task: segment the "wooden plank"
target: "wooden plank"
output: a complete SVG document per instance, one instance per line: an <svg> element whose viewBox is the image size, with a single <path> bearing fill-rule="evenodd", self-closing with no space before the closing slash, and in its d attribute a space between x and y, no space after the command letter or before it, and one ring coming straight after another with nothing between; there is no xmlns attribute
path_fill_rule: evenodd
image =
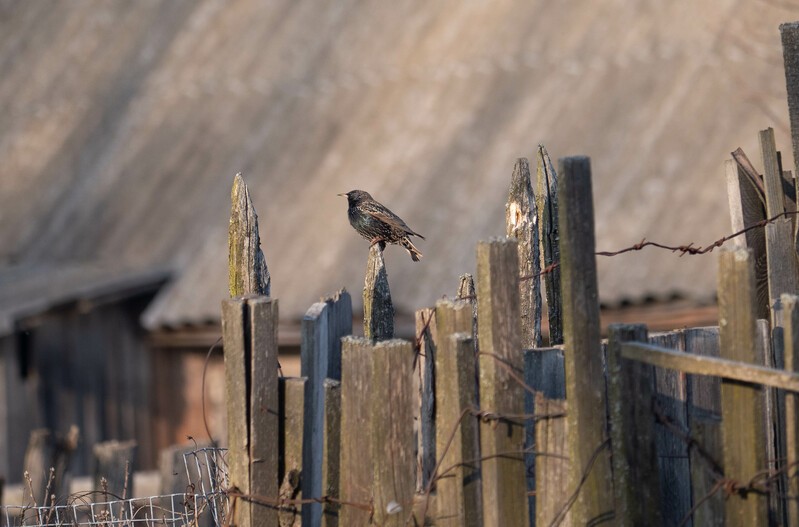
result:
<svg viewBox="0 0 799 527"><path fill-rule="evenodd" d="M322 489L324 496L336 498L340 496L340 452L341 444L340 440L341 430L341 386L340 381L327 378L324 382L325 398L325 414L323 438L322 477ZM340 505L334 502L324 503L321 521L322 527L337 527L339 523Z"/></svg>
<svg viewBox="0 0 799 527"><path fill-rule="evenodd" d="M730 380L776 387L792 391L799 392L799 375L780 370L743 362L720 358L699 356L688 353L682 353L652 345L637 343L627 343L622 346L622 355L626 358L665 368L679 370L689 374L718 376Z"/></svg>
<svg viewBox="0 0 799 527"><path fill-rule="evenodd" d="M523 372L523 359L518 324L510 323L519 319L518 253L516 241L505 239L478 243L477 250L479 352L479 381L480 407L482 411L503 415L518 415L524 412L524 400L522 388L509 372ZM483 521L485 526L522 525L528 519L525 469L523 453L524 443L524 426L520 421L508 420L503 422L485 421L480 423L480 439L482 462Z"/></svg>
<svg viewBox="0 0 799 527"><path fill-rule="evenodd" d="M539 220L544 267L547 268L560 261L558 217L558 179L557 174L553 167L548 153L544 145L539 144L537 152L537 190L536 197ZM562 301L560 279L561 272L559 266L555 266L552 271L544 275L544 280L547 302L549 340L550 346L558 345L563 343Z"/></svg>
<svg viewBox="0 0 799 527"><path fill-rule="evenodd" d="M776 474L782 469L785 456L784 425L784 391L771 387L762 387L764 415L763 423L765 434L767 467L771 473ZM758 346L756 347L757 361L767 367L780 370L784 369L783 348L783 327L776 327L772 330L768 320L758 319L756 325ZM773 483L769 492L769 504L768 511L770 524L784 525L787 512L784 499L787 479L780 475L775 475ZM782 325L782 313L777 317L773 317L771 321L778 319Z"/></svg>
<svg viewBox="0 0 799 527"><path fill-rule="evenodd" d="M654 373L654 387L656 395L657 407L668 420L670 424L657 423L655 428L660 480L660 501L662 520L664 525L678 525L691 508L690 467L687 445L684 440L676 435L670 426L675 426L684 433L688 432L686 375L682 372L656 367ZM678 351L685 347L681 331L652 334L647 342ZM688 522L685 527L690 527L692 522Z"/></svg>
<svg viewBox="0 0 799 527"><path fill-rule="evenodd" d="M781 322L780 295L784 293L795 294L799 291L799 278L794 240L793 220L789 217L781 218L765 227L768 270L769 304L771 308L771 319L772 327L782 326ZM767 217L771 218L785 211L784 203L785 197L781 170L780 170L773 129L769 128L758 133L764 169L764 180L766 192Z"/></svg>
<svg viewBox="0 0 799 527"><path fill-rule="evenodd" d="M534 525L573 525L571 512L564 502L573 490L570 486L568 475L571 469L568 448L569 431L566 416L568 408L568 401L563 399L548 399L540 392L536 392L534 412L536 417L535 436L535 448L536 516Z"/></svg>
<svg viewBox="0 0 799 527"><path fill-rule="evenodd" d="M470 414L462 415L465 410L476 407L477 401L475 374L474 345L471 338L472 318L472 305L468 302L443 300L436 303L436 314L439 348L435 357L436 363L437 381L435 393L437 413L436 418L436 449L441 458L436 481L436 525L447 526L481 526L481 490L479 454L479 431L477 418Z"/></svg>
<svg viewBox="0 0 799 527"><path fill-rule="evenodd" d="M376 341L392 339L394 334L394 311L384 259L379 243L370 247L363 291L364 317L364 337Z"/></svg>
<svg viewBox="0 0 799 527"><path fill-rule="evenodd" d="M799 373L799 296L784 294L781 299L783 309L784 335L784 369L795 374ZM799 461L799 395L795 393L788 393L785 399L786 462L787 466L796 466ZM799 522L799 503L795 500L788 500L788 524L795 524ZM793 477L788 480L788 495L794 496L799 495L799 479Z"/></svg>
<svg viewBox="0 0 799 527"><path fill-rule="evenodd" d="M766 215L769 219L785 211L784 202L784 193L782 183L782 175L776 147L775 137L773 128L759 131L759 143L764 170L764 180L766 203Z"/></svg>
<svg viewBox="0 0 799 527"><path fill-rule="evenodd" d="M372 378L370 417L366 430L370 446L374 481L372 501L374 508L373 520L375 524L388 527L406 525L415 493L416 471L415 449L416 443L413 427L413 385L412 380L415 352L410 342L399 340L390 340L376 343L371 350Z"/></svg>
<svg viewBox="0 0 799 527"><path fill-rule="evenodd" d="M370 517L369 506L371 502L374 476L372 469L373 461L372 452L367 446L373 384L372 379L371 346L369 340L346 336L342 341L341 427L341 444L340 473L346 476L340 479L340 497L343 501L366 506L365 510L361 507L346 505L341 507L339 524L343 526L354 525L367 525Z"/></svg>
<svg viewBox="0 0 799 527"><path fill-rule="evenodd" d="M431 308L424 308L416 311L416 336L419 348L417 353L415 373L417 399L414 405L417 414L415 418L417 422L417 465L420 469L417 473L416 492L421 493L426 489L437 461L436 452L435 386L436 376L436 361L438 337L435 310Z"/></svg>
<svg viewBox="0 0 799 527"><path fill-rule="evenodd" d="M104 490L110 494L109 499L114 499L113 496L122 497L124 493L128 498L132 497L132 481L138 445L135 440L123 441L111 440L93 445L93 450L95 466L93 477L94 485L94 490ZM101 478L105 478L105 487L101 482ZM185 492L185 486L178 492ZM162 482L164 480L162 471ZM185 469L181 471L185 473Z"/></svg>
<svg viewBox="0 0 799 527"><path fill-rule="evenodd" d="M273 447L279 442L278 347L278 326L279 320L278 301L261 295L247 299L248 326L249 346L249 377L250 381L249 394L249 460L250 494L273 497L278 494L279 470L279 452ZM274 510L255 506L252 513L252 527L269 527L276 525L277 517Z"/></svg>
<svg viewBox="0 0 799 527"><path fill-rule="evenodd" d="M548 399L565 399L565 379L562 349L554 348L524 350L525 369L524 374L524 381L532 390L525 390L525 415L536 416L536 398L539 394ZM536 429L552 426L562 427L562 419L552 419L544 418L540 420L528 418L525 421L525 462L527 478L528 502L528 511L530 518L530 525L536 525L537 503L544 499L541 493L546 489L537 489L536 481L537 463L548 463L548 458L537 459ZM562 478L566 480L566 466L562 459L552 457L550 462L563 467ZM560 495L554 493L549 496L557 496L560 505ZM538 520L544 524L549 524L544 520ZM551 473L553 469L547 468L547 472Z"/></svg>
<svg viewBox="0 0 799 527"><path fill-rule="evenodd" d="M325 380L335 375L340 379L341 363L341 338L351 333L352 327L352 312L350 295L345 291L341 291L332 296L312 305L303 317L301 328L301 375L306 378L305 389L303 464L305 468L302 475L302 494L307 498L322 498L324 490L322 477L325 467L323 463L326 406L325 395ZM310 525L319 525L322 520L322 503L310 503L302 508L303 522Z"/></svg>
<svg viewBox="0 0 799 527"><path fill-rule="evenodd" d="M689 434L697 442L689 447L689 457L691 476L692 503L698 506L693 515L693 524L697 526L722 526L724 519L724 495L716 491L715 486L721 474L720 452L722 452L721 431L720 378L700 375L687 375ZM719 353L719 334L718 327L685 329L683 333L686 352L706 356L717 357Z"/></svg>
<svg viewBox="0 0 799 527"><path fill-rule="evenodd" d="M725 160L725 168L732 230L736 232L764 220L765 216L765 204L759 190L753 181L757 181L759 177L742 151L740 149L732 154L738 154L735 160ZM766 242L764 229L752 229L742 236L734 238L732 242L734 246L750 248L753 252L757 290L757 318L769 318L769 305Z"/></svg>
<svg viewBox="0 0 799 527"><path fill-rule="evenodd" d="M717 453L722 451L721 430L721 422L719 418L707 414L693 418L690 423L690 437L702 447L702 453L696 446L690 450L691 474L691 485L693 504L698 505L693 514L693 524L698 526L719 527L724 526L724 495L716 487L719 478L723 476L720 472L714 469L714 464L705 459L706 453Z"/></svg>
<svg viewBox="0 0 799 527"><path fill-rule="evenodd" d="M516 239L519 262L520 313L521 333L521 344L523 348L536 348L542 345L541 327L542 307L540 269L539 216L536 206L536 197L533 191L529 163L526 158L519 158L514 167L508 200L506 204L506 236Z"/></svg>
<svg viewBox="0 0 799 527"><path fill-rule="evenodd" d="M234 178L231 194L231 213L229 225L229 269L229 290L231 298L247 294L270 295L271 280L263 252L260 247L260 240L257 215L251 199L248 188L241 175L237 174Z"/></svg>
<svg viewBox="0 0 799 527"><path fill-rule="evenodd" d="M720 354L724 359L752 364L757 364L757 337L755 319L755 292L754 269L751 252L745 249L738 249L733 251L723 251L720 256L718 288L720 327ZM742 384L725 379L722 383L721 392L723 454L723 464L726 477L746 483L767 467L764 430L762 425L763 407L762 389L758 386ZM767 524L767 497L754 493L749 493L745 496L731 496L725 503L726 522L732 527L739 525L754 527Z"/></svg>
<svg viewBox="0 0 799 527"><path fill-rule="evenodd" d="M222 301L222 329L224 345L225 385L225 396L227 416L228 450L228 464L230 487L244 494L250 494L249 459L249 370L249 346L245 336L245 326L248 315L246 300L240 298ZM252 527L251 518L251 505L243 500L239 500L236 504L233 523L239 527Z"/></svg>
<svg viewBox="0 0 799 527"><path fill-rule="evenodd" d="M795 174L799 175L799 22L781 23L780 28L783 51L784 67L786 81L792 149L795 165Z"/></svg>
<svg viewBox="0 0 799 527"><path fill-rule="evenodd" d="M689 374L686 381L688 394L688 413L689 421L694 416L709 415L719 419L721 415L720 404L720 380L716 377L705 375L695 375ZM716 327L691 328L683 331L684 344L686 353L681 355L691 355L713 357L719 357L719 329Z"/></svg>
<svg viewBox="0 0 799 527"><path fill-rule="evenodd" d="M280 471L280 486L278 495L281 500L297 500L303 498L300 485L303 472L303 433L304 401L306 377L294 378L280 377L279 382L279 450L281 454ZM252 521L273 521L274 515L278 517L278 526L283 527L298 527L302 526L301 515L301 507L293 504L281 506L277 516L272 507L258 507ZM273 496L271 493L264 496Z"/></svg>
<svg viewBox="0 0 799 527"><path fill-rule="evenodd" d="M608 397L610 412L610 430L612 443L613 481L615 512L615 524L619 526L657 526L666 523L661 517L659 463L655 437L655 420L652 411L654 396L655 372L652 366L621 358L621 343L628 341L647 341L647 330L645 325L613 325L609 326L608 357Z"/></svg>
<svg viewBox="0 0 799 527"><path fill-rule="evenodd" d="M559 220L564 332L566 387L569 403L568 421L569 435L569 456L571 460L570 487L572 492L579 491L572 510L573 520L578 526L612 516L612 487L606 483L611 480L610 457L607 447L607 434L604 408L606 408L603 360L600 345L599 310L594 231L594 221L590 161L587 157L570 157L559 160L560 187L559 192Z"/></svg>

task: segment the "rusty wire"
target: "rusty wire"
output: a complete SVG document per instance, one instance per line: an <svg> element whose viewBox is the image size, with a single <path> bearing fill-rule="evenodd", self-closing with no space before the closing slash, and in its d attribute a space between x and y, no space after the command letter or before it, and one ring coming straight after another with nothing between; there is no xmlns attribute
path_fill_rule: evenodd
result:
<svg viewBox="0 0 799 527"><path fill-rule="evenodd" d="M704 246L695 247L693 241L685 245L679 245L675 246L649 241L644 238L639 242L631 246L615 251L598 251L594 255L610 257L634 251L639 251L647 247L653 247L679 253L680 257L686 255L699 255L706 254L721 246L728 241L745 234L755 229L762 228L776 221L781 218L799 214L799 211L786 211L748 226L734 233L727 235ZM520 281L529 280L552 272L559 267L560 262L554 262L536 274L520 276Z"/></svg>

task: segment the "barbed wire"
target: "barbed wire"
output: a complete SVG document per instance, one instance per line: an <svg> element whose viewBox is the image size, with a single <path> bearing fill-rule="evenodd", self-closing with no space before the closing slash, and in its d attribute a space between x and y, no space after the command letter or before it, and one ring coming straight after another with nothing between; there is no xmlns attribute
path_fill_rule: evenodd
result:
<svg viewBox="0 0 799 527"><path fill-rule="evenodd" d="M721 246L728 241L743 235L753 230L764 227L784 217L799 215L799 211L786 211L748 226L740 230L716 240L704 246L695 246L693 242L683 245L674 246L646 240L645 238L633 245L616 251L599 251L594 254L600 256L612 257L629 252L639 251L647 247L653 247L680 253L679 257L686 255L700 255L709 253ZM529 280L552 272L559 267L560 262L554 262L536 274L520 276L520 281Z"/></svg>

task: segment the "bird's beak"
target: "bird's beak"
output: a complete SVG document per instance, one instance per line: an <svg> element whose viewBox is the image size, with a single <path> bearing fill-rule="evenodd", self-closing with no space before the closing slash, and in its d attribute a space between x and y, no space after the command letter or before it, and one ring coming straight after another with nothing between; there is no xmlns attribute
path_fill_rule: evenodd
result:
<svg viewBox="0 0 799 527"><path fill-rule="evenodd" d="M337 196L345 196L348 194L344 193L341 193L337 194Z"/></svg>

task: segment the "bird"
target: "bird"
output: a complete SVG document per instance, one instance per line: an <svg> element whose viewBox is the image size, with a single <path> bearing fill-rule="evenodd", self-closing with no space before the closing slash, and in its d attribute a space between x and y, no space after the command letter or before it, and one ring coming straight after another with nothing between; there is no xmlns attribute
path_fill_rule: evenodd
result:
<svg viewBox="0 0 799 527"><path fill-rule="evenodd" d="M370 241L372 245L379 243L382 251L386 243L399 244L407 250L414 262L418 262L423 255L410 240L410 236L417 236L422 239L426 239L422 235L410 229L405 222L385 206L372 198L368 192L359 189L337 195L348 197L348 217L351 225L360 235Z"/></svg>

